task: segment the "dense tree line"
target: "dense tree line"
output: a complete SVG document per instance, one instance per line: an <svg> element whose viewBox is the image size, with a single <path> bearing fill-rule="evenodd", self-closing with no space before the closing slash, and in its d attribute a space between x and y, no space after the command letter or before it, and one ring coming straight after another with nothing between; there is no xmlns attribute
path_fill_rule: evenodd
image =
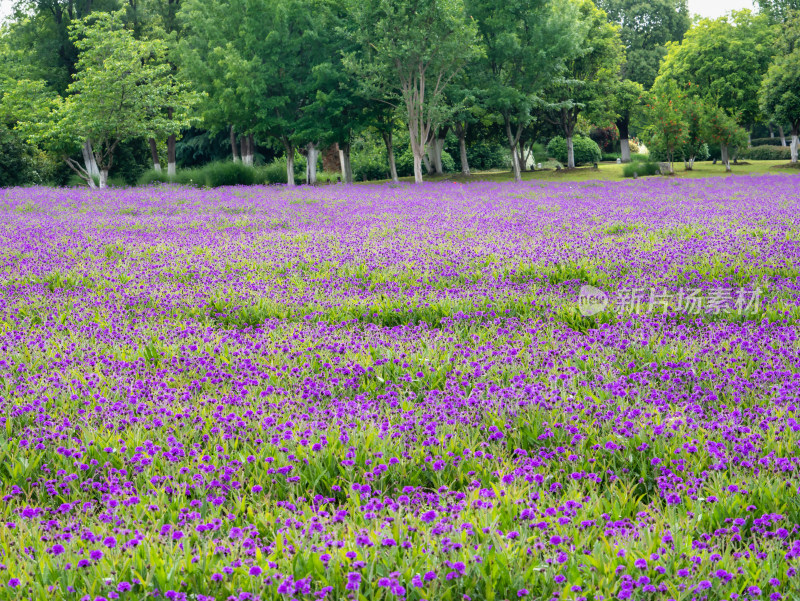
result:
<svg viewBox="0 0 800 601"><path fill-rule="evenodd" d="M800 113L800 54L796 0L761 0L758 15L745 10L720 19L691 21L684 0L433 0L18 0L12 19L0 30L0 148L18 180L27 166L65 165L91 186L102 186L124 152L145 155L157 171L165 161L169 176L176 174L176 146L182 136L192 135L197 144L229 144L228 158L252 165L258 148L285 159L286 182L294 184L295 156L304 158L307 182L316 183L319 152L336 144L344 181L352 181L351 150L367 132L383 142L389 174L397 180L397 136L410 148L415 181L422 181L423 171L441 173L447 136L457 138L460 169L469 174L469 147L484 140L505 145L517 181L540 143L559 135L566 143L566 168L575 167L574 136L592 126L618 138L622 161L630 160L629 138L633 129L670 163L680 157L689 169L705 144L716 145L727 168L731 150L747 145L747 134L762 123L785 140L784 127L792 132L792 162L796 162ZM0 184L15 182L8 173Z"/></svg>

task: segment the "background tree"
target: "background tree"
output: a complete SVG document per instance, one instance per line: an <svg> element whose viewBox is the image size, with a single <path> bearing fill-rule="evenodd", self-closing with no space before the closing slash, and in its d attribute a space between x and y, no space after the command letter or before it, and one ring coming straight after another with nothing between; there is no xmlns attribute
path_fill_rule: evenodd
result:
<svg viewBox="0 0 800 601"><path fill-rule="evenodd" d="M531 0L516 0L500 3L489 0L470 0L467 11L477 20L483 55L476 65L476 85L482 106L488 114L493 114L502 128L511 154L512 168L515 181L521 181L521 169L518 147L524 131L534 117L532 111L548 82L563 73L565 62L579 52L579 44L586 34L586 24L577 20L578 7L565 1Z"/></svg>
<svg viewBox="0 0 800 601"><path fill-rule="evenodd" d="M747 135L744 129L739 126L735 119L719 107L709 106L704 113L701 126L705 139L720 146L722 162L727 172L731 172L730 161L730 148L735 147L747 145Z"/></svg>
<svg viewBox="0 0 800 601"><path fill-rule="evenodd" d="M763 81L760 91L760 101L762 110L777 122L789 122L792 132L791 163L798 164L798 135L800 135L800 12L796 12L782 28L782 34L779 38L776 56Z"/></svg>
<svg viewBox="0 0 800 601"><path fill-rule="evenodd" d="M41 139L50 139L51 147L58 147L72 169L90 183L94 174L69 159L68 148L90 139L99 174L99 187L105 187L116 149L121 142L132 139L149 137L159 132L176 132L189 123L188 113L193 103L193 96L177 84L166 61L166 47L161 41L136 41L131 31L122 26L122 12L112 13L97 13L73 24L70 29L76 47L80 52L74 81L67 89L68 95L64 101L56 103L39 135ZM179 106L174 119L164 117L165 107Z"/></svg>
<svg viewBox="0 0 800 601"><path fill-rule="evenodd" d="M691 24L688 8L686 0L598 0L596 4L607 13L609 19L620 26L621 39L626 51L626 59L622 71L622 80L630 80L642 84L646 90L652 87L659 70L660 63L667 51L667 45L672 42L680 42Z"/></svg>
<svg viewBox="0 0 800 601"><path fill-rule="evenodd" d="M800 0L756 0L760 13L765 15L774 23L784 23L789 20L793 12L800 11Z"/></svg>
<svg viewBox="0 0 800 601"><path fill-rule="evenodd" d="M651 151L658 151L665 156L670 165L670 173L674 173L674 160L688 141L688 132L689 126L685 119L679 103L671 94L657 92L652 94L647 105L647 115L649 123L647 130Z"/></svg>
<svg viewBox="0 0 800 601"><path fill-rule="evenodd" d="M576 0L580 22L584 24L586 32L581 41L576 56L566 62L566 68L562 76L555 78L545 92L544 117L562 130L567 144L568 169L575 167L573 136L579 115L584 111L593 117L605 117L612 113L612 98L623 56L618 26L608 22L606 14L589 0Z"/></svg>
<svg viewBox="0 0 800 601"><path fill-rule="evenodd" d="M761 82L774 54L775 32L766 16L753 14L746 9L715 20L705 19L699 21L689 30L681 44L671 43L653 88L675 81L678 87L697 97L704 98L713 105L723 108L731 116L735 115L740 124L749 128L763 117L757 100Z"/></svg>
<svg viewBox="0 0 800 601"><path fill-rule="evenodd" d="M644 89L641 83L630 80L623 80L616 85L612 99L612 109L615 116L614 121L619 133L621 161L624 163L630 162L631 158L630 155L629 132L631 119L637 107L641 105Z"/></svg>
<svg viewBox="0 0 800 601"><path fill-rule="evenodd" d="M422 183L422 162L429 136L443 119L444 91L452 79L477 53L475 23L466 16L462 0L410 0L406 2L394 2L390 0L368 0L352 4L351 9L356 25L354 32L363 50L363 55L350 62L365 80L369 81L375 90L374 96L381 96L404 108L414 160L415 183Z"/></svg>

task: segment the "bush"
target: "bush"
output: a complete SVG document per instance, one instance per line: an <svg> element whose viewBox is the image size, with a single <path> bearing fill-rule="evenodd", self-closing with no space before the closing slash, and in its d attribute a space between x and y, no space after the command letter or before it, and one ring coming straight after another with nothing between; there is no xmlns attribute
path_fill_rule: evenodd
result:
<svg viewBox="0 0 800 601"><path fill-rule="evenodd" d="M602 151L607 153L612 152L619 138L619 134L616 125L611 125L607 127L594 127L590 130L589 137L598 144Z"/></svg>
<svg viewBox="0 0 800 601"><path fill-rule="evenodd" d="M613 152L609 153L604 151L601 155L601 160L605 162L609 161L614 162L621 157L621 153L617 152Z"/></svg>
<svg viewBox="0 0 800 601"><path fill-rule="evenodd" d="M255 183L256 179L256 169L238 162L228 161L219 161L207 164L199 169L198 180L203 187L212 188L225 186L244 185L251 185Z"/></svg>
<svg viewBox="0 0 800 601"><path fill-rule="evenodd" d="M601 153L597 143L589 138L581 136L573 136L573 143L575 165L589 164L601 161ZM548 143L547 149L548 156L557 160L562 163L567 164L567 144L565 138L559 136L554 138Z"/></svg>
<svg viewBox="0 0 800 601"><path fill-rule="evenodd" d="M744 160L790 160L791 156L791 147L787 147L767 145L761 145L739 151L737 158Z"/></svg>
<svg viewBox="0 0 800 601"><path fill-rule="evenodd" d="M480 170L509 169L511 164L510 153L506 147L501 144L491 143L484 140L467 145L467 159L471 170ZM536 150L534 150L534 156L538 162L545 158L543 150L540 156L536 154ZM453 156L460 156L456 146ZM459 159L459 170L460 168L460 157Z"/></svg>
<svg viewBox="0 0 800 601"><path fill-rule="evenodd" d="M14 131L8 129L0 123L0 187L8 187L32 183L34 179L28 149L24 143Z"/></svg>
<svg viewBox="0 0 800 601"><path fill-rule="evenodd" d="M751 139L751 146L755 147L758 146L781 146L781 141L780 137L776 137L772 138L768 137L766 138L755 138Z"/></svg>
<svg viewBox="0 0 800 601"><path fill-rule="evenodd" d="M387 157L384 147L383 152L376 148L366 149L359 152L351 154L351 166L353 173L353 177L355 181L364 181L371 180L388 179L390 176Z"/></svg>
<svg viewBox="0 0 800 601"><path fill-rule="evenodd" d="M623 168L623 177L634 177L635 173L638 177L644 176L652 176L659 173L659 168L657 163L652 161L633 160L631 163L626 164Z"/></svg>

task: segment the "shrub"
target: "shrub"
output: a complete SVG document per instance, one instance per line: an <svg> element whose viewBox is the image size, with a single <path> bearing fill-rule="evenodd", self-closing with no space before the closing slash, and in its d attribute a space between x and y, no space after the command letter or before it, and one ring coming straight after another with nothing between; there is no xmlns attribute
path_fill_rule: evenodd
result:
<svg viewBox="0 0 800 601"><path fill-rule="evenodd" d="M367 149L351 154L351 165L354 181L360 181L386 179L390 177L387 155L384 148L382 153L379 149Z"/></svg>
<svg viewBox="0 0 800 601"><path fill-rule="evenodd" d="M649 161L635 160L623 166L623 177L634 177L634 173L638 176L652 176L659 173L659 168L657 162Z"/></svg>
<svg viewBox="0 0 800 601"><path fill-rule="evenodd" d="M589 137L596 142L603 152L612 152L619 137L618 131L616 125L613 124L607 127L594 127L590 130Z"/></svg>
<svg viewBox="0 0 800 601"><path fill-rule="evenodd" d="M614 162L618 159L621 158L621 154L618 152L602 152L601 155L601 161L609 161Z"/></svg>
<svg viewBox="0 0 800 601"><path fill-rule="evenodd" d="M208 188L239 185L252 185L256 180L256 172L255 168L245 165L240 162L226 161L219 161L207 164L199 169L198 178L201 185Z"/></svg>
<svg viewBox="0 0 800 601"><path fill-rule="evenodd" d="M467 145L467 157L469 164L471 170L479 170L508 169L511 164L509 151L503 145L488 142L483 140ZM534 155L537 161L542 161L545 157L544 151L539 156L534 149ZM457 146L456 145L452 156L460 157ZM460 158L459 159L459 170L460 168Z"/></svg>
<svg viewBox="0 0 800 601"><path fill-rule="evenodd" d="M601 153L597 143L589 138L581 136L573 136L573 143L575 165L589 164L601 161ZM547 148L548 156L557 160L562 163L567 164L567 144L565 138L559 136L554 138L548 143Z"/></svg>
<svg viewBox="0 0 800 601"><path fill-rule="evenodd" d="M791 147L787 147L768 145L761 145L739 151L737 158L744 160L790 160L791 156Z"/></svg>
<svg viewBox="0 0 800 601"><path fill-rule="evenodd" d="M755 138L751 139L751 146L755 147L758 146L781 146L781 141L780 137L768 137L766 138Z"/></svg>

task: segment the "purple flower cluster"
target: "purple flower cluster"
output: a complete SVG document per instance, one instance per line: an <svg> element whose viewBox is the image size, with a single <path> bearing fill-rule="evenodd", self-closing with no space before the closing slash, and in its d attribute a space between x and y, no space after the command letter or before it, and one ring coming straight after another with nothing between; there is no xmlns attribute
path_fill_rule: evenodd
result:
<svg viewBox="0 0 800 601"><path fill-rule="evenodd" d="M800 180L793 176L569 184L444 184L409 187L357 186L191 189L168 187L107 191L20 189L3 191L0 270L0 600L20 598L21 590L67 599L415 599L789 599L798 594L800 556ZM757 314L654 312L582 316L575 299L584 283L602 289L763 288L763 305Z"/></svg>

